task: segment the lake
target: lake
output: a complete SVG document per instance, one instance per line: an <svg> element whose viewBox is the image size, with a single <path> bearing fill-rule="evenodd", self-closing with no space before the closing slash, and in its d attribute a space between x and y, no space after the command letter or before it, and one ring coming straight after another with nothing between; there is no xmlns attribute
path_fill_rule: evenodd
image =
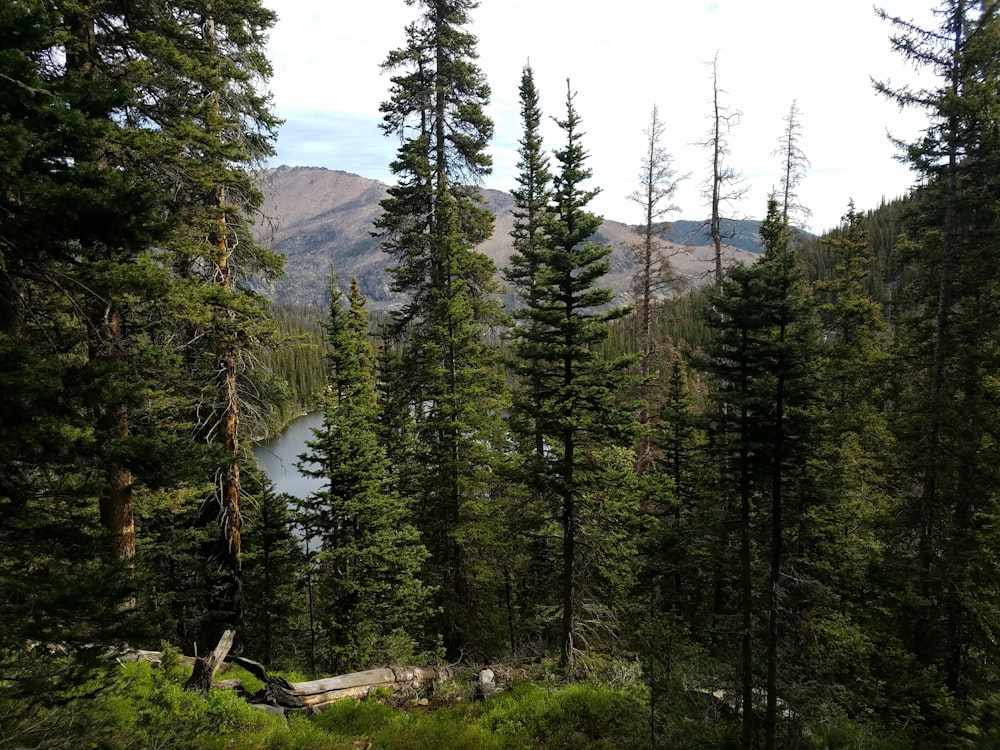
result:
<svg viewBox="0 0 1000 750"><path fill-rule="evenodd" d="M321 410L298 418L292 421L279 436L267 442L254 447L253 451L259 463L275 486L276 492L289 494L300 499L305 499L312 493L322 488L323 480L302 476L296 467L298 456L307 450L306 442L314 437L312 430L321 426L324 414Z"/></svg>

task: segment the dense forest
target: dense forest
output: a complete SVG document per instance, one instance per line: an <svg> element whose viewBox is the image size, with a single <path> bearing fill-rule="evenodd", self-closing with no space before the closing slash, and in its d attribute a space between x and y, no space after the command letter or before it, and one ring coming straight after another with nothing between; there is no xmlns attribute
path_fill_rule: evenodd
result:
<svg viewBox="0 0 1000 750"><path fill-rule="evenodd" d="M993 1L940 0L933 29L879 11L893 48L924 75L924 89L874 85L888 100L926 113L921 137L898 147L916 177L909 195L866 210L845 199L843 224L819 239L793 229L805 212L796 191L808 168L796 104L776 129L781 182L763 210L757 263L724 267L724 211L738 189L716 82L705 219L718 256L711 275L693 285L672 270L668 220L676 182L663 115L653 107L634 199L646 220L635 229L633 304L621 307L603 285L612 248L592 240L598 227L585 133L569 81L562 110L543 114L531 66L523 68L513 258L503 270L475 248L492 234L494 219L476 189L491 167L490 87L477 63L471 0L421 0L402 47L386 53L382 131L399 146L381 218L370 228L392 259L391 284L408 302L375 321L358 286L329 269L329 307L274 306L265 296L284 259L261 243L258 178L281 126L263 92L271 71L263 45L276 17L257 0L0 0L0 747L554 747L1000 747L1000 261L1000 106L1000 6ZM274 669L317 677L394 664L500 665L516 678L512 692L454 713L406 718L374 699L285 722L219 696L186 696L177 653L204 654L231 628L236 652ZM249 447L313 408L325 415L300 461L324 488L306 499L277 494ZM165 650L161 668L117 664L114 655L138 648ZM541 123L554 114L561 142L543 143Z"/></svg>

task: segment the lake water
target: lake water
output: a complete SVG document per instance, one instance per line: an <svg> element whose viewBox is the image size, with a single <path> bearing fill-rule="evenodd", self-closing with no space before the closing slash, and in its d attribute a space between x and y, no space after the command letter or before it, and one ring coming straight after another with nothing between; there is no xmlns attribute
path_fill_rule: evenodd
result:
<svg viewBox="0 0 1000 750"><path fill-rule="evenodd" d="M297 469L298 456L307 450L306 441L313 439L312 429L320 427L324 416L322 410L294 419L279 436L254 448L254 453L259 463L275 486L276 492L288 494L303 500L322 487L323 480L302 476Z"/></svg>

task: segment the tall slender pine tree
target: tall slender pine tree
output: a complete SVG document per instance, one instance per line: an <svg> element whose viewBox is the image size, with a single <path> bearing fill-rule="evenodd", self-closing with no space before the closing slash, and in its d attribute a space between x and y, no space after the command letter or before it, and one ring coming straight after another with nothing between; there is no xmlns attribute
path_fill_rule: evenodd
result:
<svg viewBox="0 0 1000 750"><path fill-rule="evenodd" d="M533 275L518 285L525 307L517 333L516 353L531 376L524 383L515 408L529 411L522 423L531 426L533 440L537 433L543 442L543 450L535 464L535 481L557 505L550 511L560 520L560 644L562 667L571 672L580 643L578 617L582 601L581 515L585 513L584 494L593 490L599 462L597 455L603 445L621 445L634 435L634 418L615 401L628 380L624 372L630 358L604 359L596 347L608 337L609 322L627 314L627 308L607 307L613 297L611 291L597 285L610 269L610 247L590 242L602 220L585 208L597 192L582 187L591 174L585 164L587 155L581 144L580 119L573 105L574 95L568 87L565 119L557 121L567 137L565 147L554 152L558 167L545 227L545 244L533 266Z"/></svg>
<svg viewBox="0 0 1000 750"><path fill-rule="evenodd" d="M422 534L429 549L428 581L438 592L441 616L439 624L447 651L456 656L466 645L485 639L473 617L479 592L475 583L479 552L464 541L477 535L471 526L488 519L498 442L504 440L500 420L503 381L496 350L484 342L484 327L500 320L494 262L473 248L492 234L493 218L483 203L475 183L492 168L486 147L494 129L484 110L490 91L476 63L476 38L466 30L474 0L421 0L422 16L407 28L407 46L390 54L383 67L394 72L391 100L383 104L385 134L401 139L398 157L390 166L398 181L382 204L384 213L375 225L383 237L383 248L394 257L393 285L410 299L394 317L396 334L402 338L405 379L400 380L415 418L415 460L410 466L420 475L410 479Z"/></svg>

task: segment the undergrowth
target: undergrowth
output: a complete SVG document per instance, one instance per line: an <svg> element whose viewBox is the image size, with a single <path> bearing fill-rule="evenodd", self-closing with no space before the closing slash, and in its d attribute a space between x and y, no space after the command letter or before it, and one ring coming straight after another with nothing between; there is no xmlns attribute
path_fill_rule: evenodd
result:
<svg viewBox="0 0 1000 750"><path fill-rule="evenodd" d="M546 750L587 748L625 750L651 747L649 694L645 686L625 670L593 671L590 681L561 685L545 674L525 674L505 691L487 700L472 700L468 676L461 677L425 701L379 693L361 701L343 700L314 716L278 716L255 709L232 690L212 690L207 696L183 690L189 671L168 654L161 668L142 663L123 665L93 688L88 697L64 704L27 703L0 696L0 748L90 748L98 750L143 750L159 748L202 750L427 750ZM656 747L732 748L731 722L710 717L679 699L665 705L656 739ZM880 742L857 727L835 732L815 726L804 746L815 748L876 748ZM234 666L223 677L240 679L249 694L264 686L248 673Z"/></svg>

